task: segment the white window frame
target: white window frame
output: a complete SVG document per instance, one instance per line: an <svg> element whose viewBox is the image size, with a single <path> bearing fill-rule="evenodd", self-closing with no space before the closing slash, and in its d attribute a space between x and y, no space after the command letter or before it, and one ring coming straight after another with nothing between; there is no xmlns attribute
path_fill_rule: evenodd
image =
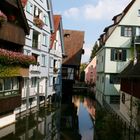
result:
<svg viewBox="0 0 140 140"><path fill-rule="evenodd" d="M44 24L48 26L49 24L49 18L46 14L45 16L44 14L43 19Z"/></svg>
<svg viewBox="0 0 140 140"><path fill-rule="evenodd" d="M42 66L46 66L46 59L45 61L46 57L45 55L42 55Z"/></svg>
<svg viewBox="0 0 140 140"><path fill-rule="evenodd" d="M136 36L140 36L140 27L136 27Z"/></svg>
<svg viewBox="0 0 140 140"><path fill-rule="evenodd" d="M32 14L33 10L33 4L31 2L27 1L26 10L28 13Z"/></svg>
<svg viewBox="0 0 140 140"><path fill-rule="evenodd" d="M52 86L53 84L53 76L49 76L49 85Z"/></svg>
<svg viewBox="0 0 140 140"><path fill-rule="evenodd" d="M45 46L49 45L47 44L48 42L48 36L45 34L43 34L43 45Z"/></svg>

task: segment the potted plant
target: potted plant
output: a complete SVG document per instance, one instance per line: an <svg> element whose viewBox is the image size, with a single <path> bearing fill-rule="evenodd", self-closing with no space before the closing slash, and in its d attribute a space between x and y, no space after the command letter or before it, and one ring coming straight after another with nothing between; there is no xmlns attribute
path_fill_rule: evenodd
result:
<svg viewBox="0 0 140 140"><path fill-rule="evenodd" d="M37 27L42 28L44 26L44 22L40 19L38 17L34 17L34 23Z"/></svg>

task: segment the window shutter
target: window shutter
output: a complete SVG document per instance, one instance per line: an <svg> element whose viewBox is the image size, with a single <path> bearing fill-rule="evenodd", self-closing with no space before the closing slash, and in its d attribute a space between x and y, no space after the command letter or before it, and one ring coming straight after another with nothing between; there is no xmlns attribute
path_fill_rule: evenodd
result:
<svg viewBox="0 0 140 140"><path fill-rule="evenodd" d="M111 61L114 61L114 49L111 49Z"/></svg>
<svg viewBox="0 0 140 140"><path fill-rule="evenodd" d="M124 36L124 26L121 26L121 36Z"/></svg>
<svg viewBox="0 0 140 140"><path fill-rule="evenodd" d="M132 36L135 36L136 34L136 27L132 27Z"/></svg>
<svg viewBox="0 0 140 140"><path fill-rule="evenodd" d="M123 61L126 61L126 50L122 50L123 56Z"/></svg>

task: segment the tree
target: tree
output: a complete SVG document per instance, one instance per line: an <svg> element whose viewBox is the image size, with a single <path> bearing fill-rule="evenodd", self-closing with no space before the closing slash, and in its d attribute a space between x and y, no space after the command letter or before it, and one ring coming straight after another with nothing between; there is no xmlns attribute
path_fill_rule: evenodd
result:
<svg viewBox="0 0 140 140"><path fill-rule="evenodd" d="M98 51L99 46L97 41L96 41L91 52L91 53L90 57L89 62L96 56L96 52Z"/></svg>
<svg viewBox="0 0 140 140"><path fill-rule="evenodd" d="M80 81L83 82L84 82L85 76L85 72L84 71L87 65L86 63L82 63L80 67Z"/></svg>

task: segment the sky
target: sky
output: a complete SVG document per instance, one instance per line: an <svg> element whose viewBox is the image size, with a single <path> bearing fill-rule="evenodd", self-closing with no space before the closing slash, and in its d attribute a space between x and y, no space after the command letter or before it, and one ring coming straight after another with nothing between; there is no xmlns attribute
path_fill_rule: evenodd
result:
<svg viewBox="0 0 140 140"><path fill-rule="evenodd" d="M52 0L53 13L56 14L60 14L62 17L63 29L76 30L84 31L85 33L84 42L85 40L84 47L85 53L86 54L82 55L82 59L81 62L83 63L88 62L90 57L91 51L95 43L103 32L104 28L112 24L113 23L112 18L122 12L124 8L128 5L131 0Z"/></svg>

